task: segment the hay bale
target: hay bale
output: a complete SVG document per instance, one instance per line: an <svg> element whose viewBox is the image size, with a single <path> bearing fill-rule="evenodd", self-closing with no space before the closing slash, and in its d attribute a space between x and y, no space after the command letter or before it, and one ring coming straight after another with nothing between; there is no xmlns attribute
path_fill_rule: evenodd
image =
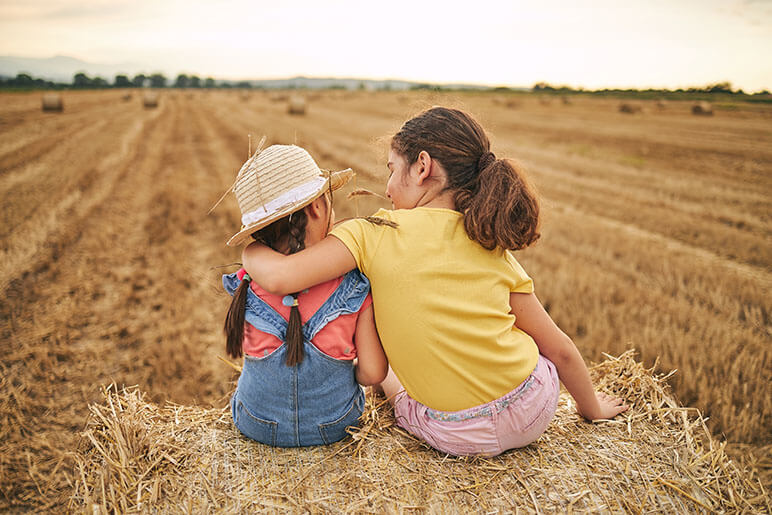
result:
<svg viewBox="0 0 772 515"><path fill-rule="evenodd" d="M692 114L702 116L713 116L713 110L712 105L708 102L704 101L700 101L692 106Z"/></svg>
<svg viewBox="0 0 772 515"><path fill-rule="evenodd" d="M63 112L63 103L61 95L58 93L45 93L42 97L42 110L46 112Z"/></svg>
<svg viewBox="0 0 772 515"><path fill-rule="evenodd" d="M506 107L511 109L515 109L521 107L521 103L517 100L510 98L503 97L505 98L494 97L492 101L494 105L502 107Z"/></svg>
<svg viewBox="0 0 772 515"><path fill-rule="evenodd" d="M638 104L630 103L621 103L618 108L619 112L627 114L634 114L642 112L642 106Z"/></svg>
<svg viewBox="0 0 772 515"><path fill-rule="evenodd" d="M667 101L666 101L662 99L658 99L655 104L656 108L660 111L663 111L667 109Z"/></svg>
<svg viewBox="0 0 772 515"><path fill-rule="evenodd" d="M298 95L294 95L289 99L288 108L288 113L292 115L306 115L306 101L304 97Z"/></svg>
<svg viewBox="0 0 772 515"><path fill-rule="evenodd" d="M539 100L540 104L544 106L548 106L551 105L552 101L552 100L550 97L546 96L540 96Z"/></svg>
<svg viewBox="0 0 772 515"><path fill-rule="evenodd" d="M563 105L572 105L573 103L571 97L567 96L561 96L561 100Z"/></svg>
<svg viewBox="0 0 772 515"><path fill-rule="evenodd" d="M148 91L143 94L143 106L150 109L158 107L159 94L155 91Z"/></svg>
<svg viewBox="0 0 772 515"><path fill-rule="evenodd" d="M130 93L124 93L121 98L125 102L127 102L131 100L132 98L132 94Z"/></svg>
<svg viewBox="0 0 772 515"><path fill-rule="evenodd" d="M351 428L352 437L332 445L297 449L272 448L244 438L233 426L228 408L214 409L168 404L164 408L147 402L137 389L106 390L103 404L92 406L81 447L74 455L78 473L70 498L71 511L234 512L276 511L341 512L403 512L409 509L436 512L498 511L587 512L682 512L762 511L770 505L767 495L749 472L734 465L724 453L724 445L713 440L697 410L679 406L670 396L664 379L634 361L631 350L590 369L598 389L624 397L633 407L613 421L591 424L581 420L569 395L562 393L555 421L535 444L491 458L453 458L435 451L395 426L393 413L382 398L370 395L360 428Z"/></svg>

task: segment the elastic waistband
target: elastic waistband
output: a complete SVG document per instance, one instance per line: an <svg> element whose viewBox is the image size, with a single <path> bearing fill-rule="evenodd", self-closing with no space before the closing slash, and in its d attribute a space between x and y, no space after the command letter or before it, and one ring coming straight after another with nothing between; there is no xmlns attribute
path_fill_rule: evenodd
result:
<svg viewBox="0 0 772 515"><path fill-rule="evenodd" d="M429 417L435 420L442 421L462 421L478 417L491 416L500 412L516 401L526 392L530 389L534 380L534 376L541 365L541 358L533 371L523 382L510 392L499 398L482 405L458 411L441 411L428 408L426 412Z"/></svg>

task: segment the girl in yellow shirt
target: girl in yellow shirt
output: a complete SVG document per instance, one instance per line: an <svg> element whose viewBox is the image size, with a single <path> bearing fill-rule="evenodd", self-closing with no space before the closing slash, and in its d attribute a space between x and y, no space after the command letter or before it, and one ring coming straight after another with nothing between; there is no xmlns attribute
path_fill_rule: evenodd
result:
<svg viewBox="0 0 772 515"><path fill-rule="evenodd" d="M394 223L377 225L366 219L354 219L337 226L325 240L299 253L285 256L257 243L248 246L243 253L244 266L254 281L271 293L286 294L329 280L358 267L371 281L376 325L392 370L380 386L393 403L398 424L439 450L456 455L493 455L534 442L543 432L556 411L560 379L576 401L578 413L590 420L610 418L627 409L621 399L595 392L582 357L569 337L556 326L534 293L533 282L509 251L524 249L538 239L539 205L514 163L494 157L484 130L471 116L459 110L434 107L407 121L392 139L388 164L391 173L385 190L395 210L380 210L375 216Z"/></svg>

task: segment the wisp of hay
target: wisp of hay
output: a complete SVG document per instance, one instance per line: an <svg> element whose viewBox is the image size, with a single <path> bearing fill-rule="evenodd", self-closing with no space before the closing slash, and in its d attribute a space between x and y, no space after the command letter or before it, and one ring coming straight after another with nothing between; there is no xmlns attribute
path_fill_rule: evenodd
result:
<svg viewBox="0 0 772 515"><path fill-rule="evenodd" d="M388 201L389 199L382 195L372 191L362 188L358 188L353 190L347 194L347 199L351 199L355 197L362 196L374 196Z"/></svg>

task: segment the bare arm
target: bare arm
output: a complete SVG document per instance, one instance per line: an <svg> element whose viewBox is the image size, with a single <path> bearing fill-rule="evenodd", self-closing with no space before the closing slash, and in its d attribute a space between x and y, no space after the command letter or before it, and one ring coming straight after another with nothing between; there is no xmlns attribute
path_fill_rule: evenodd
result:
<svg viewBox="0 0 772 515"><path fill-rule="evenodd" d="M289 255L284 255L256 242L246 247L242 254L243 267L254 281L270 293L284 295L302 290L340 276L356 268L356 261L346 246L338 239L333 236L328 236L320 242L300 252Z"/></svg>
<svg viewBox="0 0 772 515"><path fill-rule="evenodd" d="M542 354L555 364L561 381L576 401L578 413L588 420L608 419L628 409L621 399L595 392L586 366L578 350L572 341L554 322L545 310L535 294L510 293L511 312L516 316L515 326L527 333L533 338Z"/></svg>
<svg viewBox="0 0 772 515"><path fill-rule="evenodd" d="M388 371L388 362L384 352L375 326L373 306L371 304L367 309L361 312L358 318L354 336L357 350L357 364L355 373L357 382L364 386L377 384L384 380Z"/></svg>

